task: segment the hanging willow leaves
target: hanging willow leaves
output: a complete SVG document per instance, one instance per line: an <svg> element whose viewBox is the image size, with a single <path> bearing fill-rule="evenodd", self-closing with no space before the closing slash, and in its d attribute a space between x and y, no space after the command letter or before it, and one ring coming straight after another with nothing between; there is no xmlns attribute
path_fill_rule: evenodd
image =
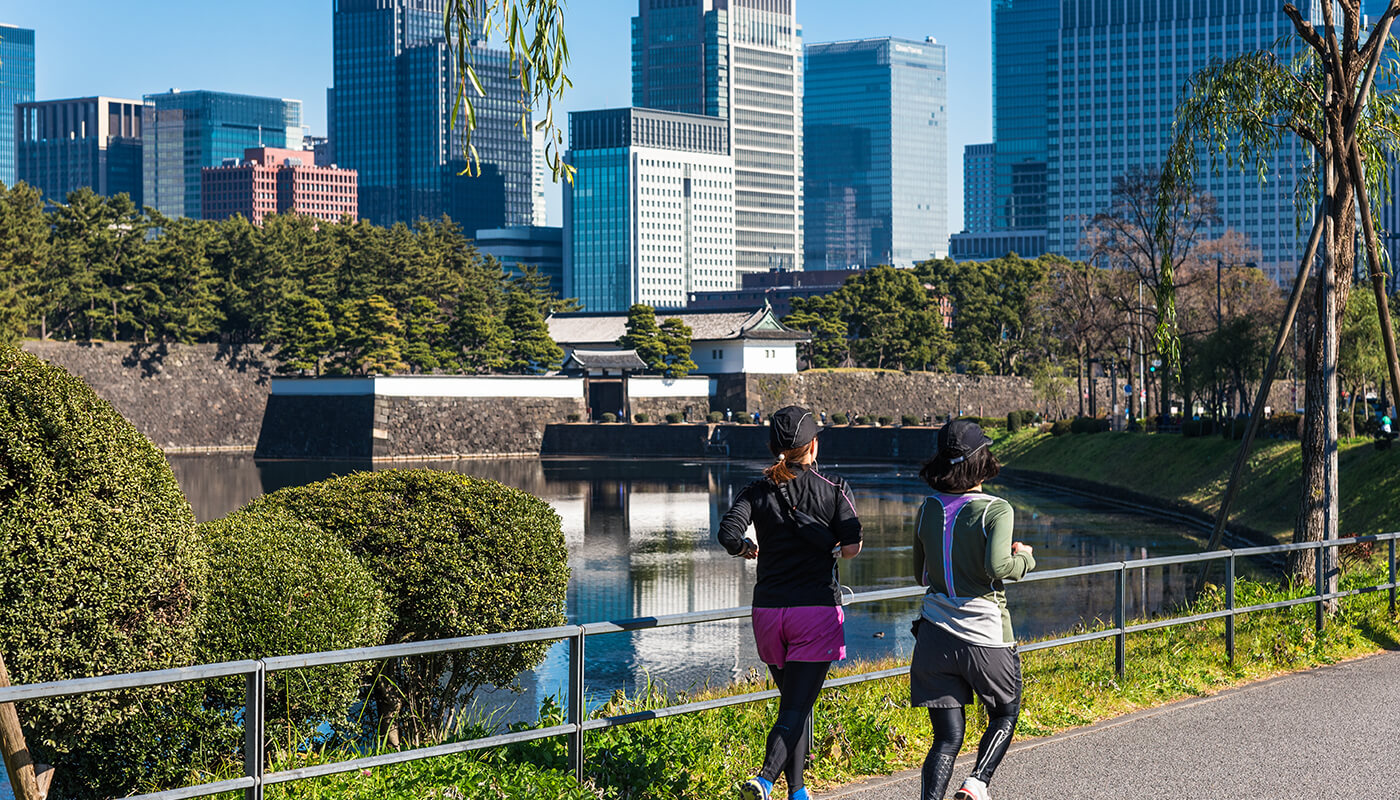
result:
<svg viewBox="0 0 1400 800"><path fill-rule="evenodd" d="M449 0L444 15L444 32L455 59L457 79L451 121L465 125L466 173L479 173L480 161L471 139L476 126L476 98L485 97L485 91L476 73L474 41L492 40L493 33L499 35L507 51L510 71L519 81L519 93L515 99L519 109L518 122L522 136L529 137L532 129L542 132L545 142L545 158L555 180L572 180L574 168L563 162L564 135L554 120L554 103L571 84L566 72L569 58L563 23L564 0ZM542 118L537 122L531 121L534 110L542 110Z"/></svg>

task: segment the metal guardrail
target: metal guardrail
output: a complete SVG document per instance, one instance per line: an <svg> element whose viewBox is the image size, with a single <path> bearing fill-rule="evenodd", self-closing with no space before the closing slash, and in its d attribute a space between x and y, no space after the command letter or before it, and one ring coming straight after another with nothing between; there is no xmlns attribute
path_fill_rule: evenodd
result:
<svg viewBox="0 0 1400 800"><path fill-rule="evenodd" d="M584 738L585 732L775 698L779 692L768 690L589 720L584 687L585 644L589 636L746 618L751 614L749 606L725 609L402 644L297 655L0 688L0 704L243 675L246 682L244 721L244 775L238 778L136 796L133 800L180 800L242 790L246 800L261 800L266 786L309 778L560 736L569 736L571 768L580 779L584 773ZM269 672L563 639L570 640L567 721L563 724L277 772L267 773L265 761L266 681ZM1127 634L1221 618L1226 619L1225 642L1229 663L1235 658L1235 618L1242 614L1316 603L1316 627L1324 628L1326 601L1388 589L1391 614L1397 609L1396 544L1400 531L1328 541L1243 548L1088 565L1029 573L1019 584L1112 573L1116 578L1113 625L1105 629L1023 644L1019 649L1026 652L1109 638L1115 639L1115 671L1121 679L1126 669ZM1326 559L1317 557L1313 594L1290 600L1236 607L1236 559L1308 550L1321 550L1366 542L1388 542L1388 583L1331 593L1324 592ZM1127 624L1127 575L1132 570L1225 560L1226 608L1219 611ZM926 592L922 586L856 593L848 605L917 598ZM830 688L906 675L910 667L900 667L828 679L823 686Z"/></svg>

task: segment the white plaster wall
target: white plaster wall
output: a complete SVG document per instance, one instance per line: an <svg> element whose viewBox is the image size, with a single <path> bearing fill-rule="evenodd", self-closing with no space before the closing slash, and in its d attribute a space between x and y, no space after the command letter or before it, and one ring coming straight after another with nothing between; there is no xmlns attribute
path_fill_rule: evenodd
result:
<svg viewBox="0 0 1400 800"><path fill-rule="evenodd" d="M633 376L628 378L627 392L630 398L699 397L708 397L714 393L713 380L706 377L689 377L669 379L657 376Z"/></svg>
<svg viewBox="0 0 1400 800"><path fill-rule="evenodd" d="M761 341L745 341L743 351L743 372L749 374L794 374L798 371L797 364L796 344L792 342L766 342Z"/></svg>
<svg viewBox="0 0 1400 800"><path fill-rule="evenodd" d="M389 376L360 378L271 378L270 394L276 395L359 396L366 395L412 397L462 397L481 398L502 397L583 399L583 379L539 376Z"/></svg>

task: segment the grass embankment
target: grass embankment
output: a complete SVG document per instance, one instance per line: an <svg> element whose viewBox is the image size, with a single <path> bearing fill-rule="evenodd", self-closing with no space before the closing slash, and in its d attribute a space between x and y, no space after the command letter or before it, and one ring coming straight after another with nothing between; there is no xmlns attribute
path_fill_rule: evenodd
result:
<svg viewBox="0 0 1400 800"><path fill-rule="evenodd" d="M1212 436L1188 439L1180 436L1116 433L1049 435L1023 432L1003 439L995 452L1009 468L1067 476L1190 505L1212 514L1216 513L1241 443ZM1246 465L1245 480L1231 509L1231 521L1265 533L1281 541L1290 541L1299 501L1301 466L1300 445L1295 441L1268 440L1255 443ZM1344 536L1384 532L1400 529L1400 514L1393 506L1400 493L1400 449L1376 450L1368 440L1343 441L1339 458L1341 529Z"/></svg>
<svg viewBox="0 0 1400 800"><path fill-rule="evenodd" d="M752 774L762 761L765 735L776 713L776 702L769 701L590 733L587 739L588 779L582 788L567 775L565 742L559 739L270 787L267 797L301 800L407 800L411 798L614 798L619 799L728 797L734 781ZM1328 663L1400 645L1400 631L1389 613L1384 592L1348 598L1320 636L1314 632L1312 605L1242 616L1237 625L1237 660L1232 666L1225 658L1223 620L1130 635L1127 646L1127 676L1121 681L1114 675L1112 639L1024 655L1025 696L1018 737L1041 736L1175 700L1202 695L1285 672ZM818 705L809 782L818 790L865 776L892 772L920 764L929 746L929 729L923 710L908 708L908 679L892 679L825 691ZM656 689L634 698L617 697L602 713L613 714L755 690L767 684L757 681L699 695L675 696ZM1361 551L1348 553L1344 588L1382 582L1385 566ZM1241 580L1236 588L1239 605L1267 602L1290 596L1278 587ZM281 760L277 770L354 757L347 750ZM1215 587L1193 604L1190 613L1223 608L1223 593ZM965 749L974 749L986 720L979 710L971 715ZM892 663L848 665L840 673L890 667ZM557 712L547 708L545 724L556 724Z"/></svg>

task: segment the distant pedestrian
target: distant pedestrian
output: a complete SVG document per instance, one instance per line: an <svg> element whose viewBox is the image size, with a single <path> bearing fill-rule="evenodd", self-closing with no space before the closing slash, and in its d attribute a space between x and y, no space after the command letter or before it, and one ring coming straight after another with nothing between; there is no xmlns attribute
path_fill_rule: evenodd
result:
<svg viewBox="0 0 1400 800"><path fill-rule="evenodd" d="M822 427L825 427L827 424L827 414L824 410L820 414L820 418Z"/></svg>
<svg viewBox="0 0 1400 800"><path fill-rule="evenodd" d="M742 800L767 800L780 773L786 776L789 799L808 800L802 773L810 746L807 723L832 661L845 659L844 620L836 558L853 558L861 551L861 525L846 481L817 471L818 430L810 410L789 405L770 416L769 447L777 461L741 491L719 525L718 538L729 554L759 561L752 600L752 622L759 657L767 664L781 697L776 722L767 737L764 763L758 773L738 786ZM758 541L744 538L751 522Z"/></svg>
<svg viewBox="0 0 1400 800"><path fill-rule="evenodd" d="M989 800L988 784L1009 746L1019 713L1022 689L1021 667L1002 582L1019 580L1036 566L1030 546L1012 540L1013 510L1006 500L981 492L983 482L999 474L999 465L988 449L990 441L976 423L954 419L939 431L937 452L919 474L935 490L919 510L914 539L915 577L928 588L914 630L916 642L911 665L911 706L927 706L935 738L922 767L922 800L942 800L964 737L965 709L977 697L988 711L988 726L979 744L975 769L954 795L955 800Z"/></svg>
<svg viewBox="0 0 1400 800"><path fill-rule="evenodd" d="M752 414L753 423L757 425L761 422L761 414L759 411L755 410Z"/></svg>

